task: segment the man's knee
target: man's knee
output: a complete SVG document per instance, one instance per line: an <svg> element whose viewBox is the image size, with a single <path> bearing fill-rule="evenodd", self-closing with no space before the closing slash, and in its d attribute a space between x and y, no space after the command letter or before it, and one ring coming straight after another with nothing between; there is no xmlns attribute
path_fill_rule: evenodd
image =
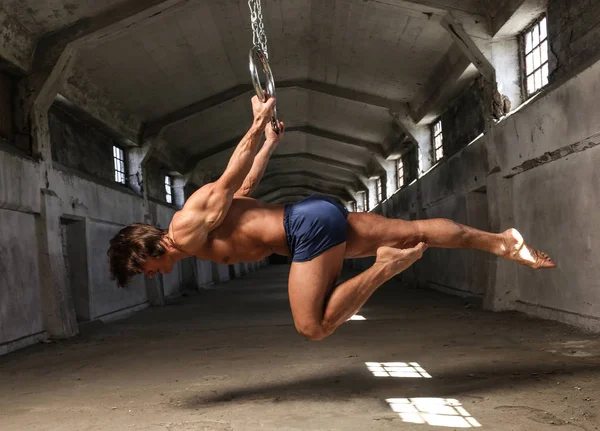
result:
<svg viewBox="0 0 600 431"><path fill-rule="evenodd" d="M327 337L327 332L321 324L315 323L300 324L296 323L295 326L298 333L303 336L309 340L314 341L319 341Z"/></svg>

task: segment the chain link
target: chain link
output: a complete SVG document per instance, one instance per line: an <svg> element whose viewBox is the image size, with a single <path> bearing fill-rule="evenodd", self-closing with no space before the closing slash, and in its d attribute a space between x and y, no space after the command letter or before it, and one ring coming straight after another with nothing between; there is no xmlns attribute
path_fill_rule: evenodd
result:
<svg viewBox="0 0 600 431"><path fill-rule="evenodd" d="M250 13L252 25L253 37L253 45L260 48L264 53L268 60L267 41L267 37L265 32L264 27L261 4L261 0L248 0L248 5L250 9Z"/></svg>

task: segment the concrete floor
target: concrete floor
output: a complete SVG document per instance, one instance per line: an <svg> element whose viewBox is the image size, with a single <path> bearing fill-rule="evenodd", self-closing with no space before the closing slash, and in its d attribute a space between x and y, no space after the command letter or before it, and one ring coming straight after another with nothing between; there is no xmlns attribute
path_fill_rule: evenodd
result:
<svg viewBox="0 0 600 431"><path fill-rule="evenodd" d="M93 328L75 339L26 349L0 358L0 430L162 430L175 431L208 430L440 430L481 425L485 430L598 430L600 425L600 338L557 323L531 319L516 313L492 313L479 310L474 302L430 291L418 290L392 282L380 288L360 313L367 321L350 321L324 342L308 342L295 333L285 292L287 267L277 265L211 290L182 299L165 308L146 310L126 320ZM375 377L365 363L413 363L409 377ZM392 398L401 414L394 412L387 400ZM408 369L396 364L395 370L404 375Z"/></svg>

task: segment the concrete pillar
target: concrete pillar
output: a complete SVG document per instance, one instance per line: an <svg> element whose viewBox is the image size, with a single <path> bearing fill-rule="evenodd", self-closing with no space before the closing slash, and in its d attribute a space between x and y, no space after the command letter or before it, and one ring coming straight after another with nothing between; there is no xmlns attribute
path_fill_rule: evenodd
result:
<svg viewBox="0 0 600 431"><path fill-rule="evenodd" d="M514 309L514 302L519 298L518 286L517 265L504 259L490 259L488 284L483 303L485 308L496 311L500 311ZM510 180L503 178L500 172L489 176L487 180L487 191L490 222L492 232L500 232L514 225L514 221L512 209L512 185Z"/></svg>
<svg viewBox="0 0 600 431"><path fill-rule="evenodd" d="M433 166L433 159L432 142L431 131L429 127L419 126L412 131L414 139L418 145L418 176L419 178Z"/></svg>
<svg viewBox="0 0 600 431"><path fill-rule="evenodd" d="M386 160L381 162L387 174L386 179L384 199L388 199L396 192L397 188L396 169L396 164L394 160L390 161Z"/></svg>
<svg viewBox="0 0 600 431"><path fill-rule="evenodd" d="M522 102L522 95L520 83L521 79L520 74L521 68L519 58L519 45L516 36L492 42L492 63L496 71L496 76L498 91L502 94L508 97L511 103L511 110L517 108Z"/></svg>
<svg viewBox="0 0 600 431"><path fill-rule="evenodd" d="M367 185L369 193L368 192L369 207L369 211L371 211L378 205L377 200L377 192L376 183L375 179L369 179Z"/></svg>
<svg viewBox="0 0 600 431"><path fill-rule="evenodd" d="M182 208L185 203L185 193L184 189L187 184L189 180L189 176L185 175L186 176L175 176L173 183L174 200L173 202L178 208Z"/></svg>
<svg viewBox="0 0 600 431"><path fill-rule="evenodd" d="M487 192L489 223L491 232L500 232L514 226L514 218L512 184L512 180L504 178L501 165L497 155L495 144L493 121L489 118L486 124L485 142L487 150L489 168L492 173L487 178ZM484 297L483 307L497 311L514 309L514 302L518 298L517 265L504 259L491 259L488 274L488 285Z"/></svg>
<svg viewBox="0 0 600 431"><path fill-rule="evenodd" d="M222 282L230 280L231 276L230 278L229 266L227 265L220 264L217 266L219 281Z"/></svg>
<svg viewBox="0 0 600 431"><path fill-rule="evenodd" d="M143 183L144 179L143 164L149 155L150 151L154 144L153 141L147 141L142 146L128 149L126 153L128 164L128 185L138 194L143 196Z"/></svg>
<svg viewBox="0 0 600 431"><path fill-rule="evenodd" d="M75 311L72 301L64 259L60 223L61 201L53 190L43 189L41 193L41 212L36 222L37 234L41 297L45 326L46 330L51 338L67 338L78 334L78 329Z"/></svg>
<svg viewBox="0 0 600 431"><path fill-rule="evenodd" d="M160 276L156 276L151 279L145 277L145 286L148 300L151 306L160 307L158 306L163 306L166 304L163 285L163 278L161 274Z"/></svg>
<svg viewBox="0 0 600 431"><path fill-rule="evenodd" d="M75 311L69 288L63 250L60 220L62 213L62 204L56 192L51 189L55 185L51 178L53 174L50 136L48 118L48 106L34 106L31 113L31 134L34 152L40 157L39 172L39 181L41 196L41 203L40 215L36 221L38 244L40 283L42 305L46 330L51 338L66 338L77 334L78 330Z"/></svg>

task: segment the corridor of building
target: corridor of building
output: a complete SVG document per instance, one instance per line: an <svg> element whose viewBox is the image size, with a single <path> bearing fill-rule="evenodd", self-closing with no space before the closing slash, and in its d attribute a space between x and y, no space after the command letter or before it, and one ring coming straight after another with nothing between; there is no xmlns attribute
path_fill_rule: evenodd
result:
<svg viewBox="0 0 600 431"><path fill-rule="evenodd" d="M600 419L600 1L585 0L0 0L0 431L60 430L69 431L438 430L472 428L513 431L599 430ZM335 285L337 275L350 282Z"/></svg>

